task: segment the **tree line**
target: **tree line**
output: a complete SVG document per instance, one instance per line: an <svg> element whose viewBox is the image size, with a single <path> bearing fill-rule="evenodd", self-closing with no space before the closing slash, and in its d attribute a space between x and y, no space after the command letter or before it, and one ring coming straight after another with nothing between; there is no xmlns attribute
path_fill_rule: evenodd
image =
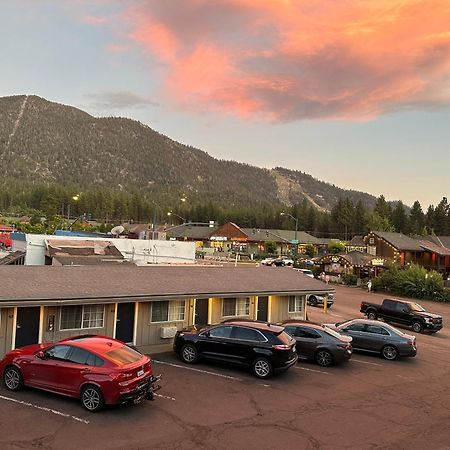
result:
<svg viewBox="0 0 450 450"><path fill-rule="evenodd" d="M394 231L411 235L450 235L450 206L445 196L437 206L430 205L424 213L419 201L414 202L411 208L406 207L402 202L390 203L382 195L378 198L373 209L369 209L360 201L354 203L350 198L339 198L330 211L316 209L306 198L291 207L286 207L281 204L265 203L253 201L246 204L189 198L182 202L183 193L169 192L157 187L152 190L115 190L104 187L93 187L83 191L77 186L64 186L48 183L36 184L5 178L0 181L0 213L5 216L29 215L34 225L41 224L43 229L51 223L55 226L64 226L64 219L72 221L79 218L78 222L95 221L106 230L115 225L123 222L152 223L155 217L158 224L178 224L184 221L206 223L213 221L220 225L230 221L242 227L249 227L273 229L294 229L295 221L292 217L297 218L298 230L306 231L318 237L329 237L347 240L358 234L364 234L371 230L382 231Z"/></svg>

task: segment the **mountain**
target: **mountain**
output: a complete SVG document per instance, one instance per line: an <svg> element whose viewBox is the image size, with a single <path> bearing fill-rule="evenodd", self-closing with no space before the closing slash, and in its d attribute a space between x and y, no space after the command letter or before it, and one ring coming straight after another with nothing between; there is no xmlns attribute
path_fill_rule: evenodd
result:
<svg viewBox="0 0 450 450"><path fill-rule="evenodd" d="M51 102L36 96L0 97L0 162L3 177L35 184L48 183L64 186L70 185L85 190L92 186L111 188L121 191L137 190L164 197L186 195L191 199L236 205L248 203L274 205L291 205L305 198L319 209L330 209L340 197L349 197L354 203L361 200L366 207L373 207L376 200L374 196L356 191L342 189L301 172L278 167L270 170L236 162L216 159L204 151L179 143L139 122L124 118L96 118L76 108Z"/></svg>

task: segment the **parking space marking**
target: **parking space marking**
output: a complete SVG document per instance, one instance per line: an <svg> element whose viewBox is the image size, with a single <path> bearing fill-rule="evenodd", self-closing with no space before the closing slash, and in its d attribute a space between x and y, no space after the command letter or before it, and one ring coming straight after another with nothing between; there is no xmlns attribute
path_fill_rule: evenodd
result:
<svg viewBox="0 0 450 450"><path fill-rule="evenodd" d="M181 365L162 361L153 359L153 362L160 364L167 365L174 367L181 368L187 370L189 370L219 377L227 379L229 379L237 381L242 381L240 378L208 371L194 368Z"/></svg>
<svg viewBox="0 0 450 450"><path fill-rule="evenodd" d="M351 361L364 364L376 366L380 366L381 367L382 365L377 363L369 362L360 360L353 358L352 357Z"/></svg>
<svg viewBox="0 0 450 450"><path fill-rule="evenodd" d="M312 369L301 367L294 366L295 369L309 371L313 372L320 373L328 375L332 375L332 373L327 372L314 369Z"/></svg>
<svg viewBox="0 0 450 450"><path fill-rule="evenodd" d="M154 392L154 396L160 397L161 398L168 399L173 401L177 400L173 397L167 396L155 393Z"/></svg>
<svg viewBox="0 0 450 450"><path fill-rule="evenodd" d="M26 406L27 406L40 410L64 417L73 419L73 420L86 424L90 424L90 421L68 414L55 410L50 408L44 407L27 402L8 397L1 395L0 394L0 399L1 399Z"/></svg>

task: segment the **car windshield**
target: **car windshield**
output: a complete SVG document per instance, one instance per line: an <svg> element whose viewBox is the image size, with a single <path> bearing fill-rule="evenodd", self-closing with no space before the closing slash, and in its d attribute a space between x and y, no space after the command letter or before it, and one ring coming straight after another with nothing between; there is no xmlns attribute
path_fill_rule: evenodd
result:
<svg viewBox="0 0 450 450"><path fill-rule="evenodd" d="M140 353L127 346L122 346L122 347L111 350L105 354L108 359L121 366L122 366L139 361L143 355Z"/></svg>
<svg viewBox="0 0 450 450"><path fill-rule="evenodd" d="M427 310L417 303L410 302L412 303L408 303L409 306L412 311L424 312Z"/></svg>
<svg viewBox="0 0 450 450"><path fill-rule="evenodd" d="M337 332L330 328L326 326L323 326L323 330L328 334L338 339L341 339L342 336Z"/></svg>

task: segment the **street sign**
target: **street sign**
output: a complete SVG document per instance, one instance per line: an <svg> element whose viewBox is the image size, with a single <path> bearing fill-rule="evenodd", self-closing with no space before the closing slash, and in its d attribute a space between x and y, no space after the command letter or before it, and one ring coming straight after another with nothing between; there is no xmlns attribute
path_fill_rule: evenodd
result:
<svg viewBox="0 0 450 450"><path fill-rule="evenodd" d="M290 243L296 245L294 244L299 244L299 240L294 239L290 241Z"/></svg>

